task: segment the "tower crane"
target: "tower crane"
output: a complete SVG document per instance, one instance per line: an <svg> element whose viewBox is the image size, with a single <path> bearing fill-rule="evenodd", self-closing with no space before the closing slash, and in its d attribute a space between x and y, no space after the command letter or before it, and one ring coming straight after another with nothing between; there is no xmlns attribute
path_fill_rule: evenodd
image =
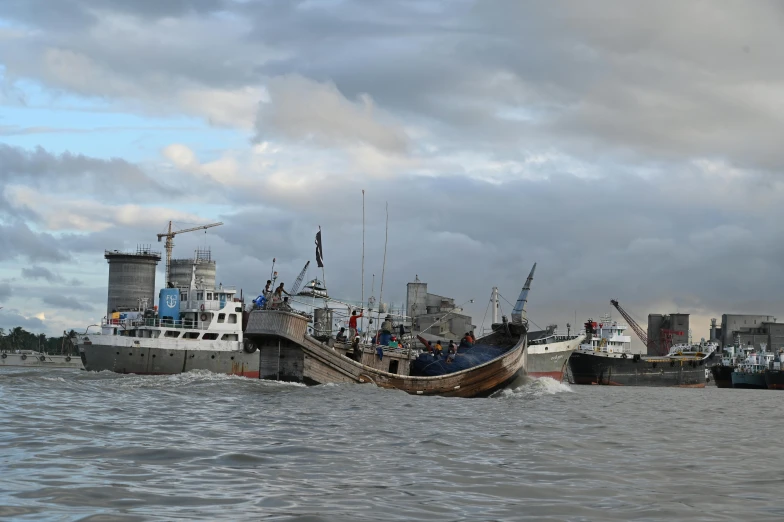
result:
<svg viewBox="0 0 784 522"><path fill-rule="evenodd" d="M222 222L218 222L180 230L172 231L172 221L168 221L168 231L166 232L157 234L158 242L161 242L162 238L166 238L165 244L166 256L166 283L168 287L170 273L170 267L173 245L173 239L175 235L199 230L203 230L224 224Z"/></svg>

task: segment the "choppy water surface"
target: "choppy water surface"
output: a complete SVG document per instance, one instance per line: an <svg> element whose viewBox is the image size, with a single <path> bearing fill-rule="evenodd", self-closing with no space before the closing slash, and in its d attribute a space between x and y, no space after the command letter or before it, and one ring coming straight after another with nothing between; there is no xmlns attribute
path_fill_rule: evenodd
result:
<svg viewBox="0 0 784 522"><path fill-rule="evenodd" d="M116 374L6 368L0 371L0 519L29 520L411 520L677 520L780 520L784 518L784 461L779 445L783 392L750 390L572 387L547 379L527 384L489 399L424 398L362 386L305 387L199 373L174 376L121 376Z"/></svg>

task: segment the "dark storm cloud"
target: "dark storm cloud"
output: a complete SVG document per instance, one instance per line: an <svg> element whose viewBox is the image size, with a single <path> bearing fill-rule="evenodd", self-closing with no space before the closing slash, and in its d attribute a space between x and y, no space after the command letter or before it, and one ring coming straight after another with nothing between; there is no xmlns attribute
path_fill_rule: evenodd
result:
<svg viewBox="0 0 784 522"><path fill-rule="evenodd" d="M68 191L74 191L75 186L81 186L80 191L96 192L104 195L122 195L127 197L128 190L144 193L160 192L164 188L151 178L138 166L120 158L105 160L67 152L60 154L52 154L40 146L31 151L16 147L0 144L0 179L4 184L15 183L23 183L38 187Z"/></svg>
<svg viewBox="0 0 784 522"><path fill-rule="evenodd" d="M418 275L436 292L477 301L472 312L478 325L490 287L497 284L512 303L533 261L540 262L531 298L532 318L563 322L604 309L612 296L640 315L671 303L705 314L727 311L778 313L783 236L777 225L782 216L784 190L776 175L784 160L778 137L784 119L779 100L784 81L781 9L776 3L590 2L189 2L73 1L48 3L0 2L0 15L41 31L0 42L0 61L6 65L7 80L30 78L56 90L129 102L132 109L147 113L168 110L179 93L192 89L264 88L270 97L258 108L257 137L277 145L312 143L337 155L359 143L412 161L379 178L336 176L307 183L308 191L273 183L261 174L252 186L211 185L212 196L232 201L237 211L220 217L227 225L215 230L214 252L222 282L252 288L264 284L272 257L288 285L312 255L314 231L323 227L327 283L338 295L358 299L361 246L360 188L368 189L365 298L376 273L375 295L380 291L384 201L390 202L390 235L383 300L402 301L406 283ZM144 170L132 164L0 147L0 180L48 183L59 173L100 184L106 172L121 172L145 186ZM52 238L31 232L15 236L0 253L52 249L44 258L70 251L102 256L103 248L126 248L154 237L154 229L116 226L106 231ZM183 235L176 248L187 253L198 241ZM217 98L210 92L198 101L208 108ZM427 176L411 175L417 161ZM488 171L502 164L503 177Z"/></svg>
<svg viewBox="0 0 784 522"><path fill-rule="evenodd" d="M54 294L56 295L47 295L42 297L42 301L46 304L65 310L93 311L94 307L86 303L81 302L73 297L64 296Z"/></svg>
<svg viewBox="0 0 784 522"><path fill-rule="evenodd" d="M30 332L43 332L47 330L46 323L36 317L27 317L23 315L16 309L4 308L0 314L0 327L5 328L7 332L16 327L21 327Z"/></svg>
<svg viewBox="0 0 784 522"><path fill-rule="evenodd" d="M50 283L59 283L63 282L63 278L44 267L32 265L34 266L22 268L21 275L23 278L32 280L37 279L42 279Z"/></svg>
<svg viewBox="0 0 784 522"><path fill-rule="evenodd" d="M19 222L13 222L9 224L0 224L0 261L13 260L21 258L36 262L59 262L68 260L69 256L64 250L60 248L58 240L50 234L35 232L26 224Z"/></svg>

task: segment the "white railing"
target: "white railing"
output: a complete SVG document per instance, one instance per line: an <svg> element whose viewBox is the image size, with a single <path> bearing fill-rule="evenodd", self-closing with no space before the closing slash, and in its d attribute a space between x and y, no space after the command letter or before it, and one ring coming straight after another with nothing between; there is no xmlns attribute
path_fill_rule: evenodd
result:
<svg viewBox="0 0 784 522"><path fill-rule="evenodd" d="M103 327L116 327L125 329L129 329L143 327L152 327L182 329L203 330L207 330L211 322L193 321L188 321L163 319L157 318L123 319L124 320L115 319L103 319L101 325Z"/></svg>

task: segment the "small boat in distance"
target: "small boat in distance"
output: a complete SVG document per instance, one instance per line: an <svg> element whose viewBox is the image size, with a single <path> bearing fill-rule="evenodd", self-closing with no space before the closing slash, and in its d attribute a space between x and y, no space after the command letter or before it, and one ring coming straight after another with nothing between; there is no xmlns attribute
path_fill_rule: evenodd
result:
<svg viewBox="0 0 784 522"><path fill-rule="evenodd" d="M769 363L773 361L773 354L764 351L765 343L762 343L762 352L758 354L754 352L750 353L744 361L738 365L732 373L732 380L733 388L756 389L768 389L764 372L768 369Z"/></svg>

